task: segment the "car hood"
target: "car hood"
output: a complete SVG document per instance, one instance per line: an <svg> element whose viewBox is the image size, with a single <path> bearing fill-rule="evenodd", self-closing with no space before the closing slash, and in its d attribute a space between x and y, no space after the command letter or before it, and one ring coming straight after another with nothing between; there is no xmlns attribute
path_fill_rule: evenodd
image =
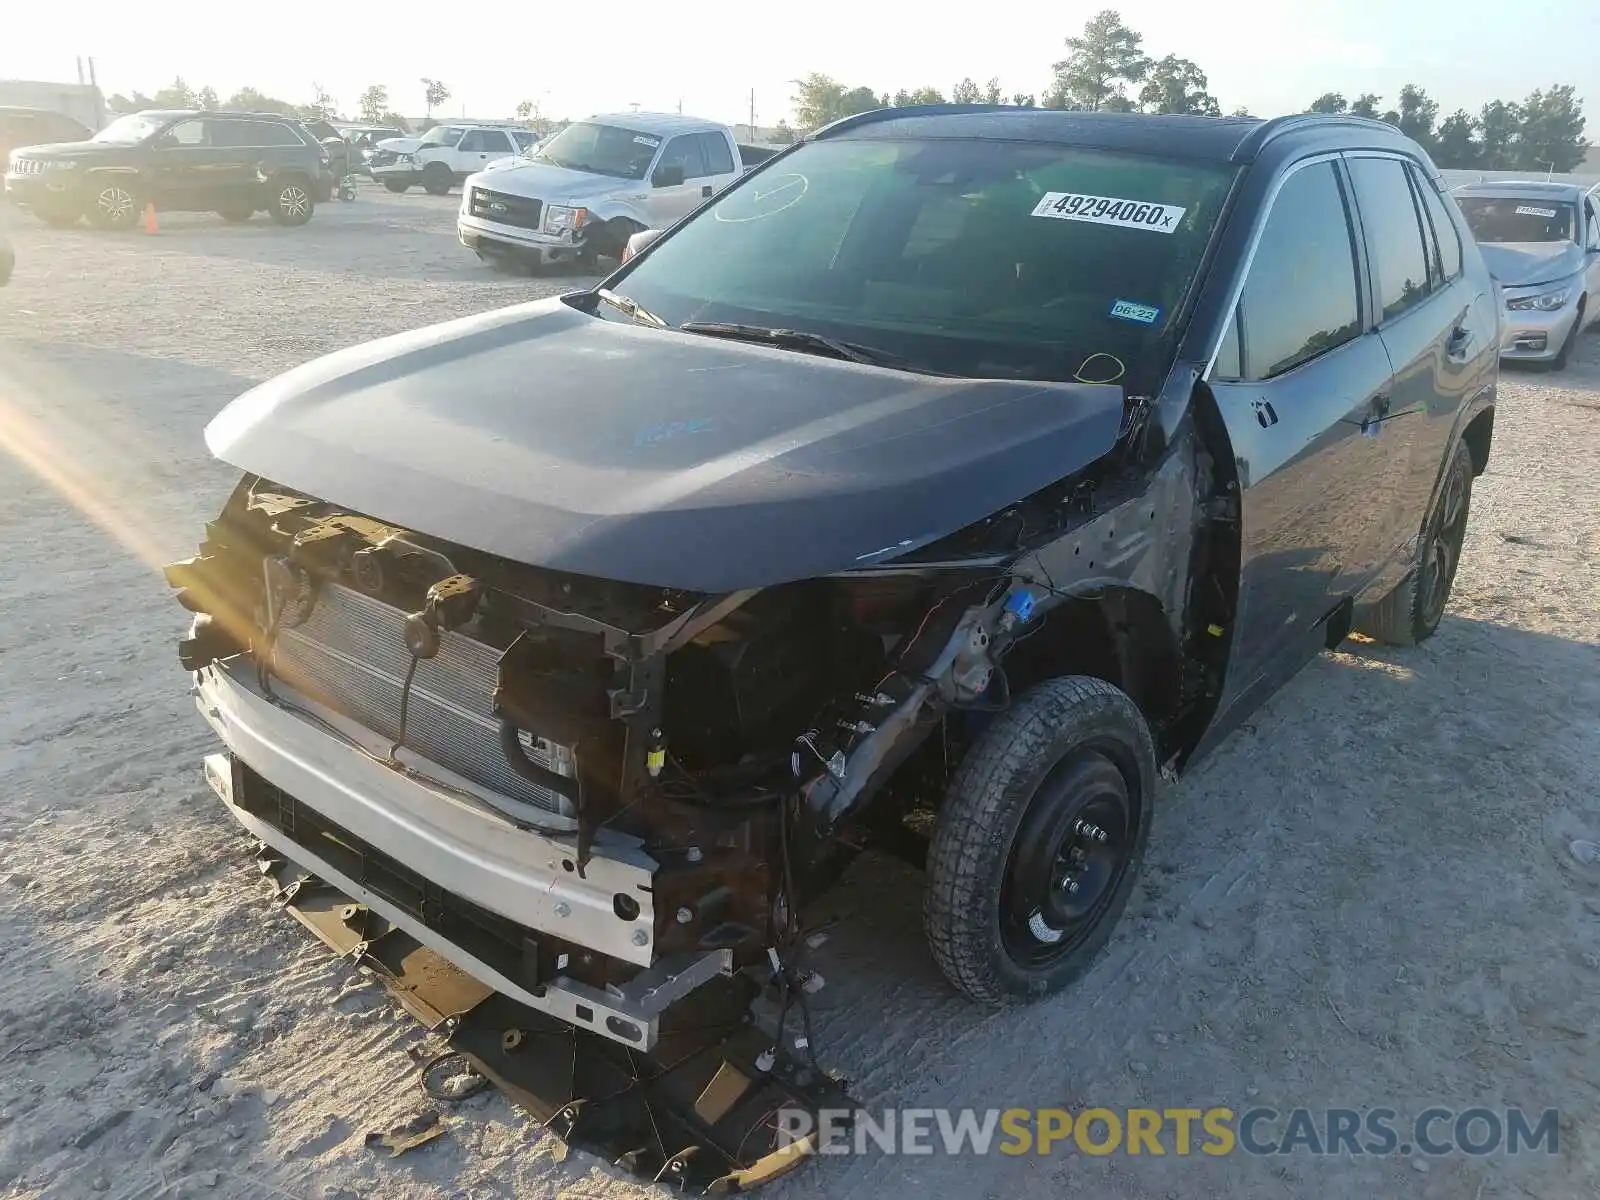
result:
<svg viewBox="0 0 1600 1200"><path fill-rule="evenodd" d="M400 153L410 153L416 151L422 139L415 137L398 137L378 140L372 148Z"/></svg>
<svg viewBox="0 0 1600 1200"><path fill-rule="evenodd" d="M205 430L211 452L240 469L372 517L519 562L616 580L711 592L772 585L883 561L930 543L1088 465L1113 449L1123 418L1122 390L1114 386L925 376L588 316L555 299L492 312L369 343L307 364L250 391L223 410Z"/></svg>
<svg viewBox="0 0 1600 1200"><path fill-rule="evenodd" d="M1575 242L1557 242L1507 243L1479 244L1482 256L1492 275L1503 287L1519 287L1558 281L1581 270L1584 263L1584 251Z"/></svg>
<svg viewBox="0 0 1600 1200"><path fill-rule="evenodd" d="M9 153L20 156L37 157L47 157L57 159L82 157L106 153L113 150L132 148L114 143L98 143L90 141L54 143L14 147Z"/></svg>
<svg viewBox="0 0 1600 1200"><path fill-rule="evenodd" d="M519 161L492 172L494 189L518 196L553 203L579 202L629 189L643 191L647 186L643 180L631 180L568 169L541 162Z"/></svg>

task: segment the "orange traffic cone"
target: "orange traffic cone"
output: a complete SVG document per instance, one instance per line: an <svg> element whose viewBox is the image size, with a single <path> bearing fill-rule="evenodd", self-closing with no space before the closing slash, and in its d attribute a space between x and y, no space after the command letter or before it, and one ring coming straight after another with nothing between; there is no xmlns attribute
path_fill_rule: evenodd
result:
<svg viewBox="0 0 1600 1200"><path fill-rule="evenodd" d="M151 235L157 234L159 230L156 212L153 204L147 204L144 215L144 233Z"/></svg>

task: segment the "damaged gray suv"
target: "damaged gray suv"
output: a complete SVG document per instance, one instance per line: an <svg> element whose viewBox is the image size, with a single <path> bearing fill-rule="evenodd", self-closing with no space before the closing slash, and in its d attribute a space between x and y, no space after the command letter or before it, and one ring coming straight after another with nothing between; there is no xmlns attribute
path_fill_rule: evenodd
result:
<svg viewBox="0 0 1600 1200"><path fill-rule="evenodd" d="M925 867L925 923L933 960L957 989L986 1005L1040 998L1080 976L1109 937L1139 872L1161 790L1315 654L1356 630L1402 644L1433 634L1448 599L1494 420L1501 313L1478 250L1425 153L1390 127L1353 118L1215 119L935 107L870 113L825 128L718 195L591 290L462 319L345 351L273 380L233 403L206 430L210 450L245 474L193 559L168 570L195 622L180 651L201 708L226 746L207 773L302 917L332 943L401 966L424 948L499 995L432 1012L496 1012L470 1051L504 1079L529 1064L528 1029L576 1027L656 1082L655 1107L721 1171L742 1169L727 1132L752 1088L815 1084L770 1024L709 1047L677 1092L679 1030L708 1028L722 996L781 995L779 1026L800 1020L805 1001L803 911L862 847L884 847ZM567 1134L612 1130L574 1093L549 1102ZM658 1129L639 1170L687 1169Z"/></svg>

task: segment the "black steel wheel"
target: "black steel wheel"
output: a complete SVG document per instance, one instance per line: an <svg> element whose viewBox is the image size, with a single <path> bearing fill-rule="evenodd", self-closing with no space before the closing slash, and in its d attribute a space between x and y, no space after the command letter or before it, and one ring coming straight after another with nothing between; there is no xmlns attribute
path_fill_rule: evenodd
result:
<svg viewBox="0 0 1600 1200"><path fill-rule="evenodd" d="M1382 600L1369 607L1357 607L1353 627L1361 633L1392 645L1410 645L1423 641L1436 631L1447 605L1460 560L1469 514L1474 473L1471 454L1464 442L1458 442L1452 452L1436 502L1421 535L1418 562L1407 578Z"/></svg>
<svg viewBox="0 0 1600 1200"><path fill-rule="evenodd" d="M1087 969L1107 941L1134 885L1147 843L1157 778L1154 745L1142 714L1128 695L1099 678L1072 676L1044 682L1021 695L989 724L968 752L949 789L930 848L924 918L932 955L951 982L975 1001L999 1005L1038 998L1064 988Z"/></svg>

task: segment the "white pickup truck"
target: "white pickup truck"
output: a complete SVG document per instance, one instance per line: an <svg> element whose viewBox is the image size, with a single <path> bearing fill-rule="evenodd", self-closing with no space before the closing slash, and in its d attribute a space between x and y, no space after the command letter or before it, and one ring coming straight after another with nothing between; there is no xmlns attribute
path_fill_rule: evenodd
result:
<svg viewBox="0 0 1600 1200"><path fill-rule="evenodd" d="M568 126L515 163L474 175L465 182L457 226L460 241L487 262L534 265L619 256L631 236L646 229L661 229L676 222L774 151L739 145L727 125L680 115L628 113L595 116Z"/></svg>
<svg viewBox="0 0 1600 1200"><path fill-rule="evenodd" d="M472 174L499 160L506 159L532 148L536 141L533 133L521 127L459 123L437 124L418 139L393 138L379 142L368 162L372 177L393 193L402 193L418 183L431 195L444 195Z"/></svg>

